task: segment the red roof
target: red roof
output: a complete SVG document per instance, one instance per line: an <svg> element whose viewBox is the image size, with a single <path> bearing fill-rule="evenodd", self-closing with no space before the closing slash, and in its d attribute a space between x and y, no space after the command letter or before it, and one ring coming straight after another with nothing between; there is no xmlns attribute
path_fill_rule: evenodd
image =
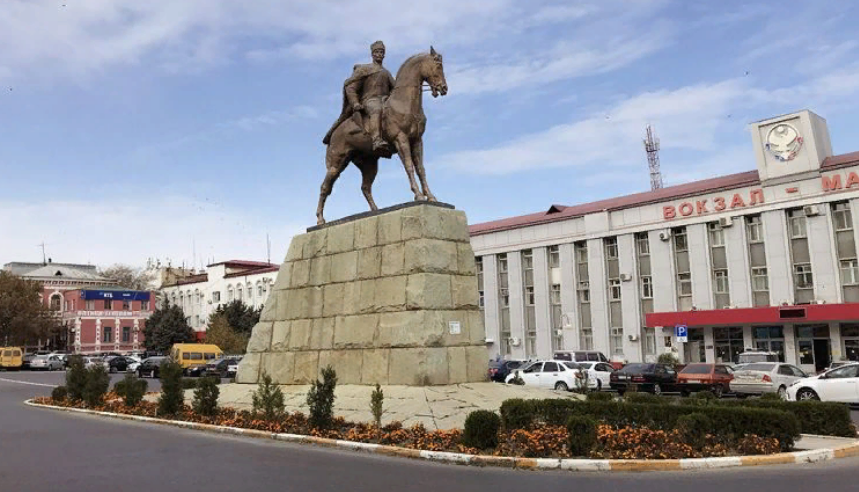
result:
<svg viewBox="0 0 859 492"><path fill-rule="evenodd" d="M243 276L261 274L265 273L278 272L281 267L272 265L267 267L251 269L239 272L236 272L225 275L224 278L227 278Z"/></svg>
<svg viewBox="0 0 859 492"><path fill-rule="evenodd" d="M619 210L691 196L740 187L760 184L758 172L755 170L697 181L645 192L571 206L552 204L547 211L475 224L469 227L471 236L553 222L578 217L597 212ZM859 164L859 152L827 157L821 165L821 169L832 169Z"/></svg>
<svg viewBox="0 0 859 492"><path fill-rule="evenodd" d="M816 304L728 309L673 312L659 312L646 314L646 326L653 327L657 326L672 327L678 325L697 326L739 326L749 324L762 324L773 325L783 323L853 320L859 318L859 303L849 303L845 304Z"/></svg>
<svg viewBox="0 0 859 492"><path fill-rule="evenodd" d="M252 261L242 260L227 260L229 261L218 262L206 266L209 267L221 265L225 265L228 267L252 268L259 267L269 267L274 265L267 262Z"/></svg>

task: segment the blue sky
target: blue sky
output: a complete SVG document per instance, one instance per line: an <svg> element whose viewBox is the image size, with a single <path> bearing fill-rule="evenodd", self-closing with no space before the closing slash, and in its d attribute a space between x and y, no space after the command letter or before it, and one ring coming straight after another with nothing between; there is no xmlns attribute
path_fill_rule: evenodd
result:
<svg viewBox="0 0 859 492"><path fill-rule="evenodd" d="M273 260L280 262L292 235L315 223L316 200L324 170L322 137L340 110L340 89L353 64L369 61L369 43L381 38L387 46L386 64L394 74L404 58L433 46L444 56L449 95L424 101L428 120L424 151L429 182L437 197L466 211L472 223L543 210L553 203L572 204L646 190L650 185L641 141L646 123L654 124L662 144L662 169L667 185L755 168L747 123L806 107L828 120L835 154L858 150L856 111L859 89L859 41L855 34L859 5L846 1L698 2L659 0L583 0L579 1L443 0L391 3L384 0L200 0L131 2L119 0L3 0L0 9L0 262L40 260L43 240L53 261L141 264L151 257L187 264L232 258L265 259L267 234L271 236ZM325 210L329 219L366 210L357 169L349 168L339 180ZM400 160L383 160L374 192L380 207L412 199Z"/></svg>

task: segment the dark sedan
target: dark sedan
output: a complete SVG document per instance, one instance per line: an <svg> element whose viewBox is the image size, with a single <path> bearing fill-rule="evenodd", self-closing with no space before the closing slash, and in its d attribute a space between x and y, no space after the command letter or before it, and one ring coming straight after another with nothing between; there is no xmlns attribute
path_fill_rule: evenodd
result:
<svg viewBox="0 0 859 492"><path fill-rule="evenodd" d="M517 360L491 360L489 366L489 376L491 381L504 383L507 377L512 370L522 367L527 361Z"/></svg>
<svg viewBox="0 0 859 492"><path fill-rule="evenodd" d="M225 377L227 374L228 365L236 363L241 357L233 356L227 356L209 362L203 365L194 366L188 369L187 374L192 377L207 376L214 376Z"/></svg>
<svg viewBox="0 0 859 492"><path fill-rule="evenodd" d="M142 378L148 376L154 378L159 378L160 370L160 366L167 361L167 357L161 356L159 357L150 357L142 361L137 370L138 377Z"/></svg>
<svg viewBox="0 0 859 492"><path fill-rule="evenodd" d="M128 367L133 361L123 356L114 356L107 360L109 368L109 372L113 373L118 372L124 372L128 370Z"/></svg>
<svg viewBox="0 0 859 492"><path fill-rule="evenodd" d="M610 375L610 386L621 395L634 386L640 391L648 392L659 395L665 392L672 392L679 391L677 371L671 366L665 364L647 363L631 363Z"/></svg>

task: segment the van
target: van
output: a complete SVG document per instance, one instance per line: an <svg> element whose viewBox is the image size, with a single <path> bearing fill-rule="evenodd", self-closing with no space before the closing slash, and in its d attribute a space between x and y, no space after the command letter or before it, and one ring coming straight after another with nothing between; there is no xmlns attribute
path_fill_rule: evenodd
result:
<svg viewBox="0 0 859 492"><path fill-rule="evenodd" d="M575 351L563 350L558 350L553 353L553 359L559 361L582 362L601 362L610 364L616 369L620 369L624 365L621 363L611 361L601 352L597 351L579 350Z"/></svg>
<svg viewBox="0 0 859 492"><path fill-rule="evenodd" d="M23 349L19 347L0 347L0 368L7 370L14 369L21 369L23 365Z"/></svg>
<svg viewBox="0 0 859 492"><path fill-rule="evenodd" d="M218 346L211 344L185 343L179 343L173 345L171 352L172 358L179 363L185 371L194 366L202 365L221 357L224 353Z"/></svg>

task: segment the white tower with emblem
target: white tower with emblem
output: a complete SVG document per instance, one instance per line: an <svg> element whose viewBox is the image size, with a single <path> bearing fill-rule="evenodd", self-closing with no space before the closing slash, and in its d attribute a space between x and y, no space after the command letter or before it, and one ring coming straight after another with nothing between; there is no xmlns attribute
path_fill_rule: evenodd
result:
<svg viewBox="0 0 859 492"><path fill-rule="evenodd" d="M833 155L826 121L812 111L804 110L799 112L752 123L752 135L760 180L764 182L790 176L787 180L795 179L797 174L812 173L819 170L824 159Z"/></svg>

